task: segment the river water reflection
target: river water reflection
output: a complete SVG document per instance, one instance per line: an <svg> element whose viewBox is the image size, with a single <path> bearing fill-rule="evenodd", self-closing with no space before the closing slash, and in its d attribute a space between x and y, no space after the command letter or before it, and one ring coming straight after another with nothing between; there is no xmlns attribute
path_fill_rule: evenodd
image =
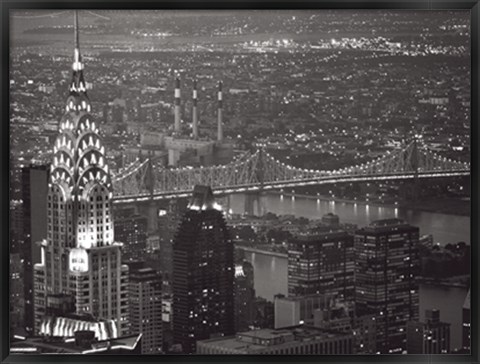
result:
<svg viewBox="0 0 480 364"><path fill-rule="evenodd" d="M404 209L391 206L377 206L359 203L343 202L337 202L325 200L319 200L307 198L276 195L272 194L262 197L262 203L266 211L281 215L289 214L314 219L319 219L325 214L331 212L340 216L340 222L356 224L360 227L364 226L375 220L395 217L403 219L409 223L420 228L420 235L432 234L435 241L442 245L463 241L470 245L470 218L466 216L449 215L445 214ZM232 195L230 206L235 213L243 213L245 195Z"/></svg>

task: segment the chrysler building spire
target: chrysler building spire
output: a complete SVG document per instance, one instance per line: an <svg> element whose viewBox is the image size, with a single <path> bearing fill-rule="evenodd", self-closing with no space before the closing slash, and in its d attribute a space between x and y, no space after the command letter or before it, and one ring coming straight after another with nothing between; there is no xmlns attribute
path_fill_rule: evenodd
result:
<svg viewBox="0 0 480 364"><path fill-rule="evenodd" d="M81 111L81 110L89 112L92 109L86 92L86 85L83 72L84 66L80 52L79 35L79 31L78 12L74 11L74 38L75 42L74 49L74 58L72 66L73 73L72 76L72 81L69 89L71 97L67 100L67 105L66 110L68 111L72 110L77 111Z"/></svg>
<svg viewBox="0 0 480 364"><path fill-rule="evenodd" d="M76 10L74 13L74 28L75 40L74 57L73 70L76 71L80 71L83 69L83 65L81 62L81 58L79 42L79 38L78 19L78 13Z"/></svg>
<svg viewBox="0 0 480 364"><path fill-rule="evenodd" d="M80 54L78 16L76 11L74 17L75 38L72 80L68 92L66 110L60 121L58 134L53 147L53 157L48 188L47 227L47 239L42 242L42 262L34 266L35 281L42 282L35 291L35 332L45 335L52 335L50 323L52 319L56 320L54 331L62 331L61 335L68 336L71 332L65 329L64 318L49 317L49 296L61 297L74 305L75 314L79 317L89 316L89 319L75 321L76 328L96 328L97 340L126 334L128 327L128 318L126 313L128 302L119 298L126 295L126 286L122 283L128 275L128 267L121 264L121 243L115 242L114 237L112 204L113 188L102 139L99 134L98 124L90 113L91 105L87 95L83 72L84 68ZM106 323L113 329L108 334L99 329Z"/></svg>

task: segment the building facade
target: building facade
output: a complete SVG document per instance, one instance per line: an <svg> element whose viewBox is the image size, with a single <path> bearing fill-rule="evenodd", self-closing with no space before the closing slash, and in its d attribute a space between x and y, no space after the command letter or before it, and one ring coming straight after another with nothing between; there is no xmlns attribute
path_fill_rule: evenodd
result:
<svg viewBox="0 0 480 364"><path fill-rule="evenodd" d="M290 240L288 244L288 292L289 296L301 296L317 294L334 294L346 300L353 300L354 292L354 256L353 237L345 232L341 231L334 231L305 236L299 235Z"/></svg>
<svg viewBox="0 0 480 364"><path fill-rule="evenodd" d="M123 242L122 259L124 262L133 261L141 261L145 259L147 252L147 218L138 214L116 217L114 224L114 233L117 240Z"/></svg>
<svg viewBox="0 0 480 364"><path fill-rule="evenodd" d="M471 295L470 289L463 304L462 313L462 351L467 352L465 353L470 353L471 349Z"/></svg>
<svg viewBox="0 0 480 364"><path fill-rule="evenodd" d="M113 320L116 324L111 336L116 337L126 334L128 330L128 267L121 263L121 244L114 241L112 206L112 183L105 155L105 149L99 136L98 126L90 115L91 105L87 94L83 71L84 67L80 53L78 38L77 16L75 13L75 44L72 80L70 84L65 113L59 123L59 132L54 145L54 155L50 171L47 196L47 236L41 245L41 263L34 265L35 330L41 334L40 325L47 319L49 308L49 297L63 295L65 300L74 302L73 313L78 316L84 316L99 320Z"/></svg>
<svg viewBox="0 0 480 364"><path fill-rule="evenodd" d="M196 341L210 338L214 335L222 335L226 336L234 334L234 247L222 211L214 200L211 188L204 186L196 186L187 211L181 222L174 240L173 249L173 328L174 342L181 345L183 353L195 353Z"/></svg>
<svg viewBox="0 0 480 364"><path fill-rule="evenodd" d="M377 353L385 354L392 353L401 353L406 351L406 327L408 321L418 321L419 297L419 288L415 280L419 270L418 244L419 240L419 229L398 219L389 219L371 222L373 223L355 232L355 274L356 280L355 301L357 317L369 314L374 315L376 323L377 347Z"/></svg>
<svg viewBox="0 0 480 364"><path fill-rule="evenodd" d="M33 281L33 268L36 263L40 263L40 248L38 243L47 237L47 217L45 213L47 206L47 195L49 172L47 165L40 165L32 164L21 169L21 182L22 210L21 223L23 231L20 247L23 261L24 291L24 321L26 333L32 334L34 330L34 304Z"/></svg>
<svg viewBox="0 0 480 364"><path fill-rule="evenodd" d="M236 332L248 330L249 326L253 326L255 315L255 300L254 277L254 270L252 264L245 260L242 264L235 266L235 330Z"/></svg>
<svg viewBox="0 0 480 364"><path fill-rule="evenodd" d="M197 354L223 354L244 355L248 354L255 355L265 354L274 355L342 355L354 353L353 344L353 336L349 334L328 331L311 327L296 327L277 329L262 329L239 333L235 336L210 339L198 342L197 349Z"/></svg>
<svg viewBox="0 0 480 364"><path fill-rule="evenodd" d="M407 354L445 354L450 352L450 323L440 322L440 311L439 310L426 310L426 321L424 322L409 321L407 324Z"/></svg>
<svg viewBox="0 0 480 364"><path fill-rule="evenodd" d="M129 267L129 290L130 320L130 328L131 334L142 334L142 354L158 354L162 353L163 344L162 337L163 326L162 317L162 280L160 275L152 269L142 265L131 264Z"/></svg>
<svg viewBox="0 0 480 364"><path fill-rule="evenodd" d="M314 295L300 296L292 297L276 296L274 300L274 306L275 312L274 316L275 322L275 329L294 326L303 324L312 325L314 324L314 314L315 310L321 310L329 308L335 298L331 295L316 294Z"/></svg>

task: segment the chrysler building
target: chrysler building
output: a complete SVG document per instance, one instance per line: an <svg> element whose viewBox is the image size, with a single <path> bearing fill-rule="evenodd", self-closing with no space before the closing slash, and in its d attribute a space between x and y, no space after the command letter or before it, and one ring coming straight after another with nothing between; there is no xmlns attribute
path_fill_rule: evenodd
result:
<svg viewBox="0 0 480 364"><path fill-rule="evenodd" d="M59 123L59 131L53 149L54 154L49 177L47 209L48 228L47 239L41 242L42 262L34 266L35 324L35 332L40 335L71 336L75 330L91 330L96 332L97 338L102 339L125 335L128 330L128 267L121 264L121 244L114 240L112 204L112 181L97 123L90 116L91 106L87 93L82 59L79 46L78 18L75 11L75 42L72 78L64 114Z"/></svg>

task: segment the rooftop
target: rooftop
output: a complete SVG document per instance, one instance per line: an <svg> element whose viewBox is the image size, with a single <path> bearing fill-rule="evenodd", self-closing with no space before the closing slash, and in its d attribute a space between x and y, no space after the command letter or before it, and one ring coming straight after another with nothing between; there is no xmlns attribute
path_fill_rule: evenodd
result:
<svg viewBox="0 0 480 364"><path fill-rule="evenodd" d="M245 332L237 333L236 336L214 338L206 340L199 341L200 344L219 346L226 349L241 351L253 352L272 346L280 345L296 341L298 342L316 340L323 340L341 336L348 336L348 334L338 332L307 326L294 326L280 329L262 329Z"/></svg>
<svg viewBox="0 0 480 364"><path fill-rule="evenodd" d="M59 338L43 337L34 337L23 340L16 340L11 342L11 351L14 353L39 353L70 354L95 354L108 351L123 350L131 351L136 348L141 338L142 334L135 334L114 339L99 341L95 341L90 344L90 347L78 346L74 337Z"/></svg>
<svg viewBox="0 0 480 364"><path fill-rule="evenodd" d="M312 242L326 242L337 239L348 237L349 235L348 233L342 230L329 230L331 231L319 232L314 234L310 233L304 234L296 234L291 242L295 243Z"/></svg>
<svg viewBox="0 0 480 364"><path fill-rule="evenodd" d="M390 219L385 219L372 221L369 226L374 227L394 226L397 225L404 225L408 224L403 220L394 218Z"/></svg>
<svg viewBox="0 0 480 364"><path fill-rule="evenodd" d="M221 210L220 206L216 203L213 194L213 192L210 186L196 185L193 190L193 193L188 206L189 209L197 211L204 210Z"/></svg>
<svg viewBox="0 0 480 364"><path fill-rule="evenodd" d="M417 229L419 228L409 224L403 220L394 218L390 219L386 219L373 221L369 225L359 229L356 233L366 232L375 233L382 233L399 230L399 229L403 230L408 229Z"/></svg>

